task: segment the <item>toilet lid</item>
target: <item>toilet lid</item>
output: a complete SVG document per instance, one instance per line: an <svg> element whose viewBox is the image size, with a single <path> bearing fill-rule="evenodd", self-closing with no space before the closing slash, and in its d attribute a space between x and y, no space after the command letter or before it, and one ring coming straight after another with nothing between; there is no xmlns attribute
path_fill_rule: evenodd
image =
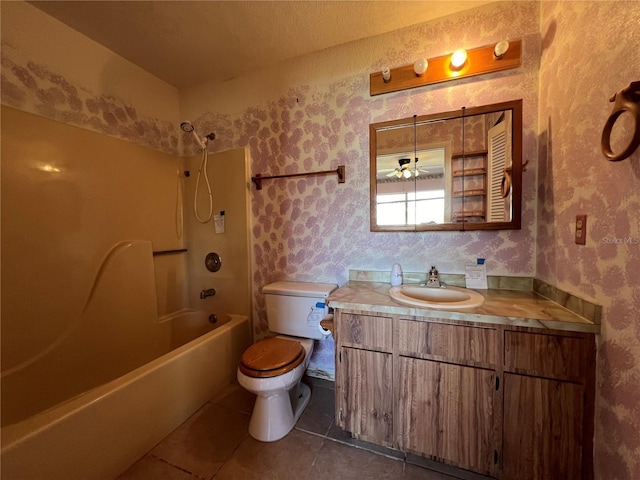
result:
<svg viewBox="0 0 640 480"><path fill-rule="evenodd" d="M292 370L300 364L305 359L305 350L301 343L297 341L275 337L262 340L254 344L247 349L242 356L241 362L239 366L241 372L248 376L255 377L272 377L280 375Z"/></svg>

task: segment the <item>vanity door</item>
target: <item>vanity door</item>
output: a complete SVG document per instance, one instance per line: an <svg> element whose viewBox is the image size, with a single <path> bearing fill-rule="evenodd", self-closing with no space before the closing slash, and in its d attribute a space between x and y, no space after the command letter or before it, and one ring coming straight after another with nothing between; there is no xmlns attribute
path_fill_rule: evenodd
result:
<svg viewBox="0 0 640 480"><path fill-rule="evenodd" d="M577 479L583 478L581 466L582 459L583 413L583 405L584 391L582 385L554 380L506 373L504 385L504 479L532 480Z"/></svg>
<svg viewBox="0 0 640 480"><path fill-rule="evenodd" d="M398 416L398 426L401 433L401 449L491 476L497 469L498 455L495 444L494 427L495 423L494 412L495 372L491 370L406 357L401 357L399 372L400 398Z"/></svg>
<svg viewBox="0 0 640 480"><path fill-rule="evenodd" d="M593 475L591 454L593 433L593 385L595 345L594 335L568 332L547 332L522 329L505 332L504 345L505 358L504 395L503 479L531 480L580 479L592 479Z"/></svg>
<svg viewBox="0 0 640 480"><path fill-rule="evenodd" d="M440 323L435 318L428 322L409 319L399 319L396 339L398 354L398 405L397 420L398 443L403 450L487 475L496 475L499 470L500 439L498 423L501 388L496 372L498 332L495 326L468 326Z"/></svg>
<svg viewBox="0 0 640 480"><path fill-rule="evenodd" d="M388 353L370 351L351 348L343 348L340 353L341 359L340 369L342 374L343 386L341 390L341 396L338 400L338 422L340 427L351 433L354 438L386 446L392 446L393 434L393 393L391 388L392 384L392 355Z"/></svg>
<svg viewBox="0 0 640 480"><path fill-rule="evenodd" d="M340 428L349 432L354 438L386 446L393 446L393 389L392 318L383 316L345 313L338 310L336 320L336 422Z"/></svg>

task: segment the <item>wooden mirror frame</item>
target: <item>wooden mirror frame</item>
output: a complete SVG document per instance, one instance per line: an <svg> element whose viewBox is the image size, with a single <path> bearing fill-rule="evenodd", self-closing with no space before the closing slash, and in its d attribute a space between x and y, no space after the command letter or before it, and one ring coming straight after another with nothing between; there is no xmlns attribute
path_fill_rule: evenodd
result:
<svg viewBox="0 0 640 480"><path fill-rule="evenodd" d="M446 112L400 119L370 124L370 230L374 232L421 231L461 231L521 229L522 188L522 174L523 170L522 153L522 99L494 104ZM512 167L507 169L510 179L512 209L510 221L498 222L454 222L438 224L403 225L385 225L381 226L377 224L377 131L391 127L412 126L417 123L441 120L452 120L496 112L506 110L512 110ZM464 155L464 145L462 154Z"/></svg>

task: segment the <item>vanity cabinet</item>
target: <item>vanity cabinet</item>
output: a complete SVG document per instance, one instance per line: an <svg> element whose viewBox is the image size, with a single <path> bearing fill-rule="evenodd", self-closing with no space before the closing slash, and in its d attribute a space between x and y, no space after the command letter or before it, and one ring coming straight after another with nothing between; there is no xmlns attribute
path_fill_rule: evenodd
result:
<svg viewBox="0 0 640 480"><path fill-rule="evenodd" d="M335 321L336 359L336 423L356 438L418 455L496 478L524 480L592 478L593 387L595 343L594 334L557 331L439 319L336 310Z"/></svg>

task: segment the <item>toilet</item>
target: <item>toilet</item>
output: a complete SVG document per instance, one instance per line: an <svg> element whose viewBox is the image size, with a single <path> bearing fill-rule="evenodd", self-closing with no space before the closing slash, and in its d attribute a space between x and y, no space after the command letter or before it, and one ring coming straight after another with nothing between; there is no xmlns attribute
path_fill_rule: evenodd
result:
<svg viewBox="0 0 640 480"><path fill-rule="evenodd" d="M270 331L279 335L256 342L244 352L237 370L237 378L240 385L247 390L257 395L249 426L249 434L259 441L268 442L279 440L289 433L310 401L311 392L308 386L301 382L302 377L308 366L313 351L314 339L324 338L319 323L326 311L325 302L330 293L338 288L336 284L296 282L282 281L264 286L262 290L266 301L266 312Z"/></svg>

